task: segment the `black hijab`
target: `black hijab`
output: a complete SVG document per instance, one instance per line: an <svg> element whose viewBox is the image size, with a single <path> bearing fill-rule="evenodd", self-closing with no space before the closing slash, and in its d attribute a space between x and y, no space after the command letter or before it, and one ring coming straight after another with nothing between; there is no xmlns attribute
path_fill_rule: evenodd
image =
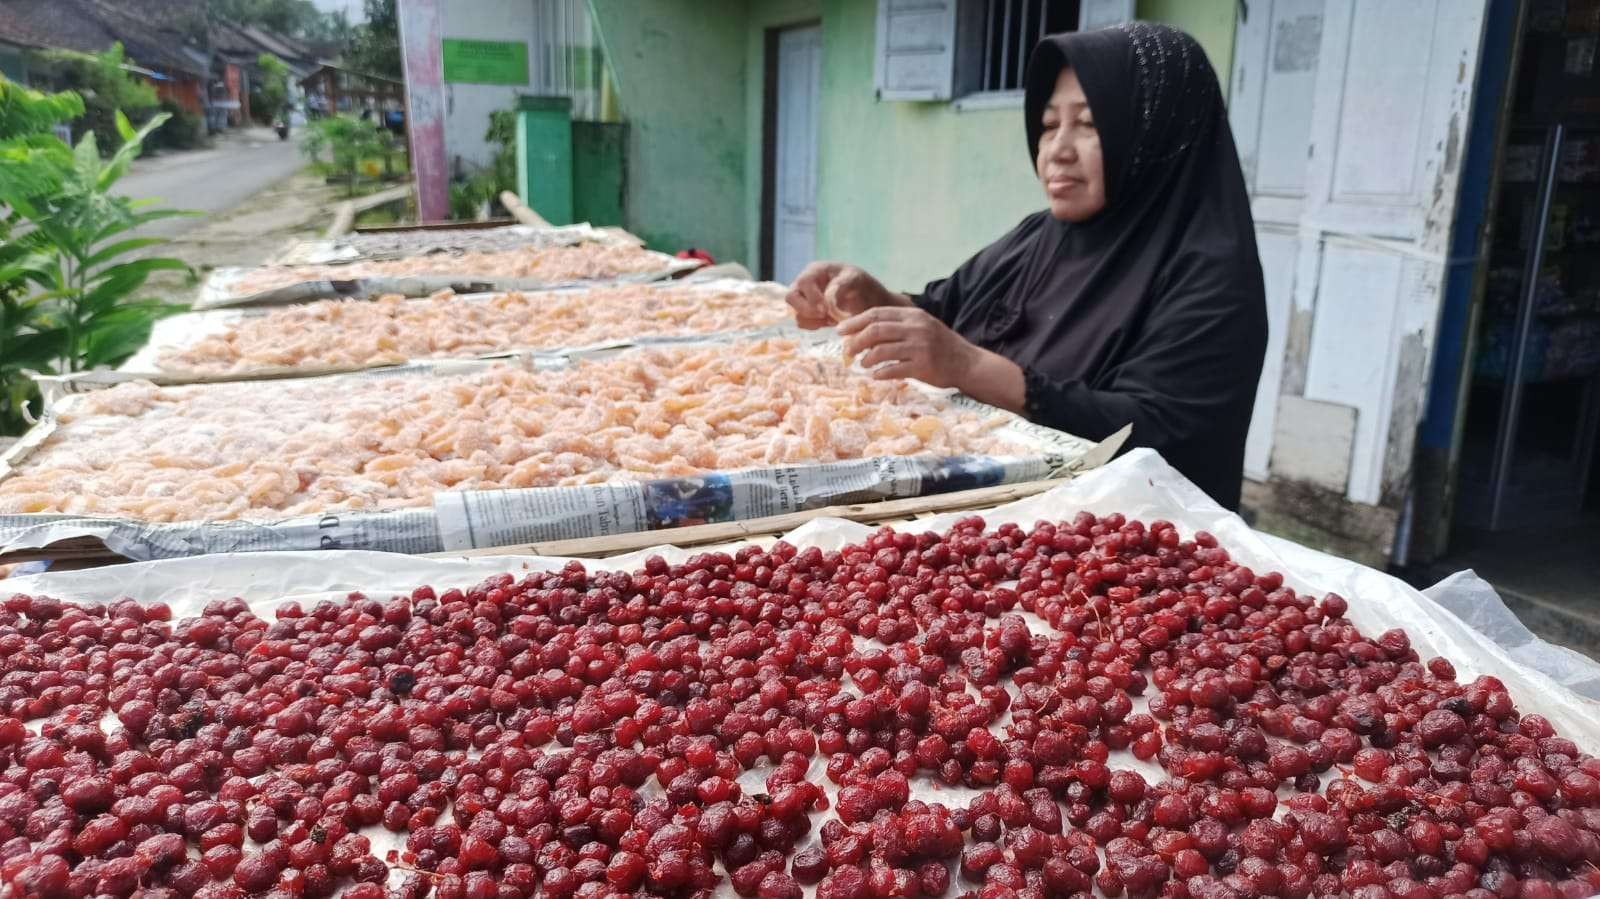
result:
<svg viewBox="0 0 1600 899"><path fill-rule="evenodd" d="M1086 223L1062 223L1045 211L1030 216L943 281L931 283L916 301L967 339L1014 361L1025 370L1028 418L1095 440L1133 423L1133 445L1152 447L1220 503L1236 509L1241 486L1244 448L1266 339L1264 291L1248 198L1215 74L1196 41L1180 30L1148 23L1132 23L1101 30L1046 37L1035 49L1027 71L1025 110L1029 158L1036 159L1044 111L1063 67L1076 69L1102 142L1107 208Z"/></svg>

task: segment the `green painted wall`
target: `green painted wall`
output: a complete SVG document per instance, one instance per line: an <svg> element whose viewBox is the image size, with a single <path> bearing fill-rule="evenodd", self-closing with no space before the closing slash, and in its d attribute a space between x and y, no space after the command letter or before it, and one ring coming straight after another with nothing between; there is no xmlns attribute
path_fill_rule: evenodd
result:
<svg viewBox="0 0 1600 899"><path fill-rule="evenodd" d="M1136 7L1137 15L1142 19L1167 23L1189 32L1201 44L1218 75L1226 92L1231 69L1238 3L1234 0L1137 0Z"/></svg>
<svg viewBox="0 0 1600 899"><path fill-rule="evenodd" d="M623 116L629 123L627 190L627 227L654 247L671 253L696 245L719 259L748 259L744 207L746 122L745 72L747 0L590 0L607 57L613 67Z"/></svg>
<svg viewBox="0 0 1600 899"><path fill-rule="evenodd" d="M1009 108L963 111L948 103L878 102L873 91L875 0L823 0L824 31L818 256L861 264L897 289L918 290L928 281L942 276L1044 204L1025 147L1020 104ZM1234 0L1144 0L1139 5L1140 17L1170 22L1194 33L1225 77L1232 58Z"/></svg>
<svg viewBox="0 0 1600 899"><path fill-rule="evenodd" d="M703 247L718 258L743 261L753 270L758 267L766 30L822 20L823 69L819 124L818 256L859 263L899 289L915 289L944 274L1043 204L1024 146L1020 103L1004 108L962 110L951 104L878 102L872 84L877 0L590 0L616 77L623 112L631 127L627 177L628 227L662 250ZM1183 27L1200 41L1225 82L1231 64L1236 0L1139 0L1139 16Z"/></svg>

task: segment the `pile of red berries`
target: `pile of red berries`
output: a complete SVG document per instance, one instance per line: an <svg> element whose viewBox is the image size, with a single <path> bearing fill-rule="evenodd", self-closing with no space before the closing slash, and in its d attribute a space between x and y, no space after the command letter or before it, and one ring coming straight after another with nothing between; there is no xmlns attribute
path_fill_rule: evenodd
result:
<svg viewBox="0 0 1600 899"><path fill-rule="evenodd" d="M227 599L176 625L162 604L89 606L18 594L0 605L0 883L17 896L481 898L707 895L726 880L740 895L792 899L810 885L820 899L945 895L953 886L986 897L1527 897L1589 896L1600 888L1600 765L1536 715L1519 715L1503 685L1488 676L1462 685L1446 660L1420 661L1403 632L1362 635L1337 595L1313 599L1236 563L1204 532L1184 541L1172 524L1083 515L1068 523L986 529L973 517L943 535L882 532L837 553L787 546L700 555L679 566L654 557L638 572L563 571L493 578L470 589L279 607L272 622ZM373 849L382 828L404 849ZM1132 769L1163 769L1156 783Z"/></svg>

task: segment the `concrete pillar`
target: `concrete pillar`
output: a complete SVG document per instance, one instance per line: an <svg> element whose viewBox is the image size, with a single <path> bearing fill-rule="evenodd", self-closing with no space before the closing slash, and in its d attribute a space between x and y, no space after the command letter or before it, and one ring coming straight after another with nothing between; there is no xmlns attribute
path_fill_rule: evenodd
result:
<svg viewBox="0 0 1600 899"><path fill-rule="evenodd" d="M440 0L398 0L397 10L404 78L406 85L407 124L412 172L416 187L419 221L443 221L449 219L448 166L446 157L444 128L445 110L442 65Z"/></svg>

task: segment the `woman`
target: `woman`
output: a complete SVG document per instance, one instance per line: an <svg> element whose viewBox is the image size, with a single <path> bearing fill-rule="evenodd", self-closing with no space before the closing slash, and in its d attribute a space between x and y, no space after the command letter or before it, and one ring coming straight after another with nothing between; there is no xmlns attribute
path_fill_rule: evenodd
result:
<svg viewBox="0 0 1600 899"><path fill-rule="evenodd" d="M1132 444L1152 447L1222 505L1238 508L1244 447L1264 353L1266 330L1263 284L1246 191L1215 75L1198 44L1182 31L1146 22L1047 38L1035 50L1027 72L1025 111L1028 143L1048 205L918 296L893 293L860 269L835 263L813 263L797 279L788 297L802 328L836 323L848 350L880 378L915 378L1024 415L1033 421L1095 440L1133 423Z"/></svg>

